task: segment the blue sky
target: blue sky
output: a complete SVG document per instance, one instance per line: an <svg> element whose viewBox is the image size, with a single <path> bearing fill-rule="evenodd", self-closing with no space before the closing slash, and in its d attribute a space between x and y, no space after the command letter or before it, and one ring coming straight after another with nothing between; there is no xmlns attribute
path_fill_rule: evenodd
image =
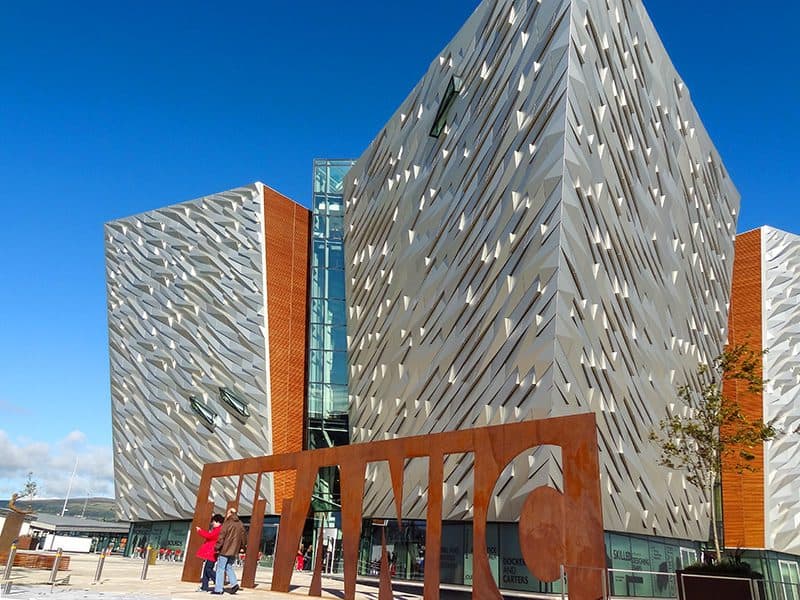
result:
<svg viewBox="0 0 800 600"><path fill-rule="evenodd" d="M357 157L478 3L474 0L405 0L401 3L236 1L229 2L77 1L0 2L0 206L4 224L0 241L0 429L0 499L19 488L26 472L33 470L44 495L63 495L76 457L80 458L73 494L113 494L102 224L106 221L260 180L307 206L311 187L311 160L316 157ZM716 0L648 0L648 10L743 198L739 231L767 224L800 234L798 131L800 127L800 75L793 41L800 11L796 3L757 4Z"/></svg>

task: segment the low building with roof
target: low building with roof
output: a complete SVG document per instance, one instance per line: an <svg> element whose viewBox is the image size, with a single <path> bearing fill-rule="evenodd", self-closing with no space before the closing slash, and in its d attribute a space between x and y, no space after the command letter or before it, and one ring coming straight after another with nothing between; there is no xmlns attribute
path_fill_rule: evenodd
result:
<svg viewBox="0 0 800 600"><path fill-rule="evenodd" d="M129 524L121 521L102 521L74 516L42 514L32 515L23 534L31 537L33 541L30 549L51 550L61 549L68 552L94 552L112 545L113 550L123 550L128 536Z"/></svg>

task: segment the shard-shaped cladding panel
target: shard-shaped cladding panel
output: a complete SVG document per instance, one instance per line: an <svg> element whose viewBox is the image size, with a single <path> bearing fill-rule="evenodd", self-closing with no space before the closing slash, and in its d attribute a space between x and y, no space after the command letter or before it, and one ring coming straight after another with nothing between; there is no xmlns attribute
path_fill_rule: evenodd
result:
<svg viewBox="0 0 800 600"><path fill-rule="evenodd" d="M764 376L768 382L763 391L764 420L773 421L786 432L796 431L800 419L800 328L800 236L765 226L762 230L763 264L763 292L764 346L768 351L764 358ZM800 479L797 474L800 463L800 445L795 434L781 435L774 441L766 445L763 476L765 488L765 548L800 555L800 535L796 524L800 521L800 508L796 500L800 495Z"/></svg>
<svg viewBox="0 0 800 600"><path fill-rule="evenodd" d="M440 56L347 176L346 249L350 278L348 287L352 442L361 442L391 436L445 431L549 415L553 372L553 346L565 116L569 28L568 2L516 5L509 2L483 3ZM470 516L471 456L446 463L445 519ZM391 508L381 486L369 486L365 507L379 512ZM461 90L450 105L439 137L430 135L446 106L448 87L457 79ZM540 460L539 482L545 484L559 480L556 463ZM508 498L525 498L518 477L507 490Z"/></svg>
<svg viewBox="0 0 800 600"><path fill-rule="evenodd" d="M604 506L606 528L705 540L708 530L704 499L683 481L683 474L655 467L659 453L647 437L676 399L675 386L691 381L698 364L717 357L726 338L733 251L739 197L692 104L687 87L676 72L641 2L619 1L573 1L558 308L555 360L558 369L553 406L580 406L598 412L604 488L610 491Z"/></svg>
<svg viewBox="0 0 800 600"><path fill-rule="evenodd" d="M269 354L267 312L267 256L265 240L265 187L260 183L114 221L105 225L110 363L116 494L121 518L135 520L159 520L192 517L200 475L205 463L271 453L273 445L271 433L272 403L286 401L285 394L270 394ZM275 506L271 477L261 485L269 509ZM233 481L216 501L232 500L237 490ZM294 203L282 197L267 189L269 202ZM253 490L242 489L243 497L252 498ZM300 365L305 351L301 342Z"/></svg>
<svg viewBox="0 0 800 600"><path fill-rule="evenodd" d="M346 234L353 442L592 410L598 414L606 529L703 539L707 532L707 505L680 477L661 468L648 435L700 361L717 355L724 339L738 196L640 2L497 2L483 2L347 176ZM545 449L530 458L531 479L500 480L495 518L515 519L525 490L539 484L560 485L558 457ZM445 518L469 518L470 471L451 461L447 470ZM461 86L439 137L429 135L448 84L456 76ZM388 492L372 487L369 507L384 511Z"/></svg>

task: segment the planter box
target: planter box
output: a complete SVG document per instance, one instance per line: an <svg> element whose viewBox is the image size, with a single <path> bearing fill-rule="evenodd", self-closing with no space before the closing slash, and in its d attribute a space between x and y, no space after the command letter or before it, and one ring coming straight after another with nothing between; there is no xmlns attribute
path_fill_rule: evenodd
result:
<svg viewBox="0 0 800 600"><path fill-rule="evenodd" d="M52 570L53 565L55 561L55 554L51 553L49 554L30 552L21 552L19 551L15 554L13 566L34 569ZM59 571L64 571L69 570L70 557L62 555L59 565ZM8 553L2 553L0 556L0 565L6 565L8 558Z"/></svg>
<svg viewBox="0 0 800 600"><path fill-rule="evenodd" d="M677 577L679 600L707 600L714 599L737 600L756 600L765 598L763 579L755 579L740 575L711 572L706 573L694 571L677 570Z"/></svg>

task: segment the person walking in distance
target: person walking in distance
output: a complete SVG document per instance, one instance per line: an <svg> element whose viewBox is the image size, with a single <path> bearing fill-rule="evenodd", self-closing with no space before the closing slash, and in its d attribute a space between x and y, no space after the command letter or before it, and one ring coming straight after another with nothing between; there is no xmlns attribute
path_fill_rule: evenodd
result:
<svg viewBox="0 0 800 600"><path fill-rule="evenodd" d="M214 590L210 593L217 595L222 594L224 577L226 574L230 584L229 593L235 594L240 588L234 570L234 564L236 557L245 544L246 536L244 527L237 514L236 508L230 507L227 512L214 548L217 553L217 559Z"/></svg>
<svg viewBox="0 0 800 600"><path fill-rule="evenodd" d="M206 531L197 526L196 531L205 541L199 549L196 556L204 560L202 578L200 589L202 591L210 591L209 586L209 581L215 578L214 566L216 561L215 545L218 539L221 527L225 518L220 514L216 514L212 517L211 524L211 528Z"/></svg>

